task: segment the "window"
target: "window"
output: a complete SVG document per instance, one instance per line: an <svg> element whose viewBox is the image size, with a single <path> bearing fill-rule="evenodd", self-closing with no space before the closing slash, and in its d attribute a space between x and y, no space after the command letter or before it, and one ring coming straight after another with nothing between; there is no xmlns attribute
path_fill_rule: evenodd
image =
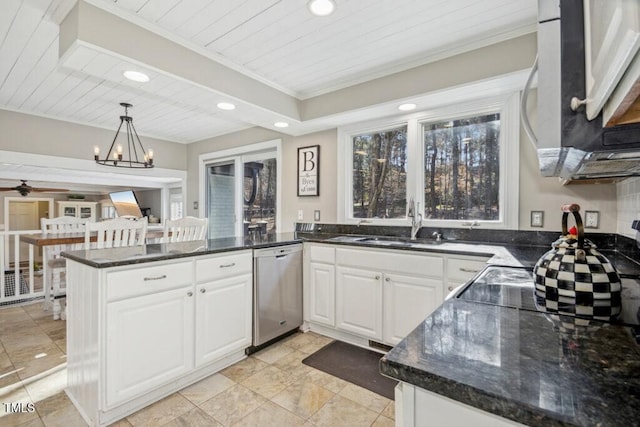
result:
<svg viewBox="0 0 640 427"><path fill-rule="evenodd" d="M170 219L172 220L179 219L184 217L183 207L183 203L182 194L181 193L177 194L170 194Z"/></svg>
<svg viewBox="0 0 640 427"><path fill-rule="evenodd" d="M450 227L481 226L491 228L517 228L518 209L519 97L519 93L483 100L466 102L395 119L352 126L339 130L338 171L338 221L348 223L366 222L378 225L410 225L410 219L406 215L409 200L414 200L423 218L423 226L443 226Z"/></svg>
<svg viewBox="0 0 640 427"><path fill-rule="evenodd" d="M353 164L352 168L353 178L352 212L354 218L401 218L405 217L406 195L407 126L402 126L398 128L355 135L352 139L353 157Z"/></svg>
<svg viewBox="0 0 640 427"><path fill-rule="evenodd" d="M423 124L424 164L424 217L432 219L472 220L491 221L499 220L501 207L499 194L500 170L500 113L491 114L447 121Z"/></svg>

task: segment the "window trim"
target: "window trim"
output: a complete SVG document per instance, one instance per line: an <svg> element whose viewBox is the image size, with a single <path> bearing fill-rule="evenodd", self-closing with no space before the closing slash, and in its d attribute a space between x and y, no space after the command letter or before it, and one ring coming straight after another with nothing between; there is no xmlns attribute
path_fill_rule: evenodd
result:
<svg viewBox="0 0 640 427"><path fill-rule="evenodd" d="M500 196L500 219L495 221L477 221L477 226L468 220L422 220L422 227L448 227L453 228L476 227L492 229L518 229L519 207L519 193L520 91L511 93L439 107L408 115L399 116L387 119L365 122L338 129L338 147L337 154L338 166L338 222L348 224L356 224L362 220L353 216L351 201L353 192L352 185L352 167L353 163L352 136L363 133L378 131L407 124L407 155L409 159L419 159L408 165L407 176L407 201L412 196L424 212L424 173L416 165L423 169L424 147L422 140L423 124L496 112L500 113L501 124L500 139L500 158L499 162L501 177L499 186ZM373 225L406 226L412 224L409 217L393 219L367 219L365 223Z"/></svg>

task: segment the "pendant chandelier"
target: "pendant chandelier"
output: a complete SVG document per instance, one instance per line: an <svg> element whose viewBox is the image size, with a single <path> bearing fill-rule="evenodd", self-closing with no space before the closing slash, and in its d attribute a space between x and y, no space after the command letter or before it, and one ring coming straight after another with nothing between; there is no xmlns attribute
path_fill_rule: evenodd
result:
<svg viewBox="0 0 640 427"><path fill-rule="evenodd" d="M128 108L132 108L132 104L126 103L119 103L125 110L125 114L120 117L120 123L112 143L105 157L100 160L100 150L98 146L94 147L94 158L96 163L107 166L130 168L153 168L153 150L145 151L143 146L133 124L133 118L128 115ZM124 149L122 144L116 144L121 129L126 121L125 131L126 133L126 147L127 157L124 156Z"/></svg>

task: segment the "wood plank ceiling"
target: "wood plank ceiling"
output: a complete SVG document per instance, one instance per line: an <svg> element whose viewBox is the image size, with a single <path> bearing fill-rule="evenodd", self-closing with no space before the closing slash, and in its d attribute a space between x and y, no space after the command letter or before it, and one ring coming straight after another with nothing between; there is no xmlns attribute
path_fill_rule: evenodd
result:
<svg viewBox="0 0 640 427"><path fill-rule="evenodd" d="M304 0L91 0L91 4L194 50L237 71L301 100L400 71L501 40L535 31L537 0L336 0L337 11L327 18L310 15ZM132 102L136 127L141 134L171 141L188 143L254 126L240 114L222 114L215 108L216 96L209 90L160 72L153 74L150 83L133 83L122 77L122 71L139 66L135 61L105 52L87 51L83 63L71 68L59 64L59 24L74 4L75 0L3 0L0 5L0 108L115 130L121 110L118 102Z"/></svg>

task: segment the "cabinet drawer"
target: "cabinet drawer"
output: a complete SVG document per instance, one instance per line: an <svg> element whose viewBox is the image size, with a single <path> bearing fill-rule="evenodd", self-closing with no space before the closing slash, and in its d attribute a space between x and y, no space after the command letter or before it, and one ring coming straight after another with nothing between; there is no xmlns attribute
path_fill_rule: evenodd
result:
<svg viewBox="0 0 640 427"><path fill-rule="evenodd" d="M310 260L314 262L319 262L331 264L335 264L335 248L330 246L316 245L310 245L309 250Z"/></svg>
<svg viewBox="0 0 640 427"><path fill-rule="evenodd" d="M336 248L336 255L337 264L356 267L372 269L376 271L395 272L442 278L444 273L444 261L442 256L422 254L415 252L392 250L382 251Z"/></svg>
<svg viewBox="0 0 640 427"><path fill-rule="evenodd" d="M199 282L214 280L246 273L252 271L252 266L253 256L251 251L243 251L241 252L227 253L216 256L198 259L196 261L196 281Z"/></svg>
<svg viewBox="0 0 640 427"><path fill-rule="evenodd" d="M178 263L166 263L127 270L108 272L106 277L107 289L107 301L149 294L181 287L193 283L193 266L192 262L180 262Z"/></svg>
<svg viewBox="0 0 640 427"><path fill-rule="evenodd" d="M486 265L487 258L481 258L475 257L473 258L449 258L447 264L447 277L448 281L461 284L471 279L483 269Z"/></svg>

